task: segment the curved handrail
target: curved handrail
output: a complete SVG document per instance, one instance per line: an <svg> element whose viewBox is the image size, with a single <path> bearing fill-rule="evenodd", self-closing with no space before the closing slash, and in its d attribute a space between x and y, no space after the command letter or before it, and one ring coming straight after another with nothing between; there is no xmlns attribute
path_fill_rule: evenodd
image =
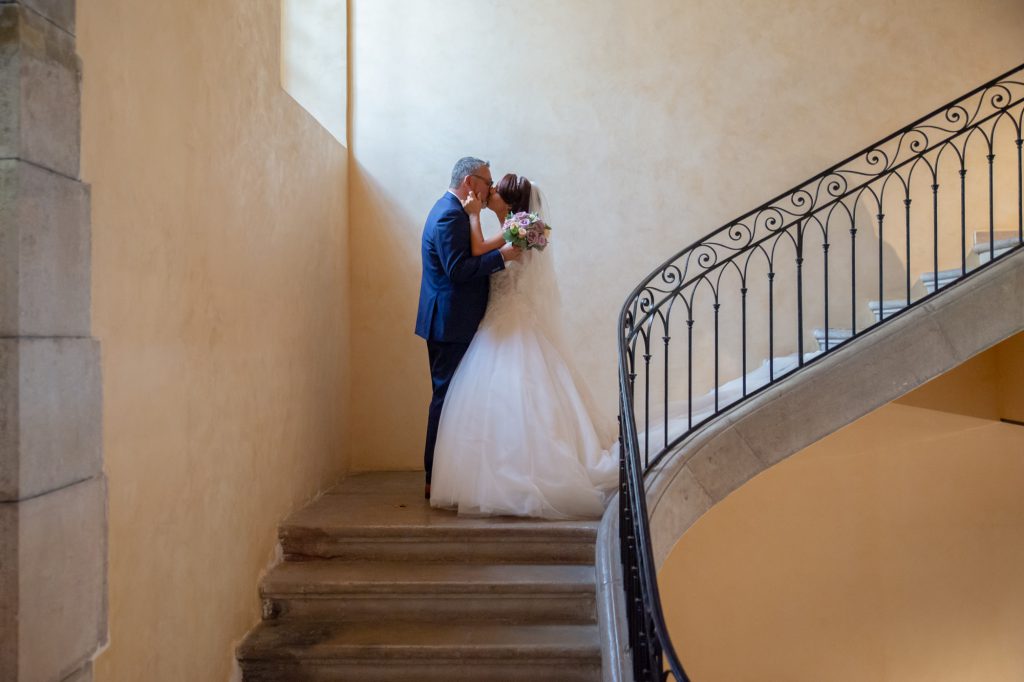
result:
<svg viewBox="0 0 1024 682"><path fill-rule="evenodd" d="M657 267L629 294L620 311L618 341L620 428L620 540L634 675L639 681L673 677L681 682L690 681L668 633L659 596L643 481L645 473L708 421L732 409L815 360L936 295L947 285L968 276L967 217L987 188L987 230L975 233L988 238L972 250L991 262L1024 244L1024 160L1022 154L1024 119L1024 68L1023 64L982 85L690 244ZM720 333L726 274L738 279L742 330L741 376L732 399L721 402ZM837 224L849 230L850 327L833 347L830 337L830 230ZM748 374L748 304L757 258L765 258L768 310L766 378ZM812 314L803 285L811 243L818 232L822 233L824 348L814 355L804 352L805 316ZM779 274L795 278L796 356L776 375L774 285ZM695 416L694 355L699 295L712 299L711 312L703 310L713 323L714 375L704 405ZM858 232L866 232L865 224L878 231L877 289L876 323L859 330L857 276L873 264L858 261ZM884 228L887 209L902 209L905 244L905 272L900 284L902 299L887 301ZM678 307L685 312L684 327L687 339L685 415L672 416L671 379L678 367L669 352ZM951 271L940 272L940 235L948 237L948 212L940 209L940 188L949 179L959 190L959 212L952 233L960 238L959 263ZM931 270L920 279L930 293L913 300L911 258L925 233L932 239ZM966 178L982 151L987 169L987 187L970 184ZM931 190L927 225L911 208L923 187ZM1015 234L996 232L996 207L1002 216L1016 213ZM1005 147L1016 153L1015 175L994 163ZM794 269L778 270L788 262L777 256L779 248L792 248ZM652 389L661 381L660 414L652 414ZM1012 207L1004 199L1003 190L1013 180ZM660 438L663 445L651 456L651 437ZM656 341L660 332L665 354L659 357ZM913 176L925 172L925 186ZM866 219L862 206L874 210ZM638 422L638 410L643 416L643 431Z"/></svg>

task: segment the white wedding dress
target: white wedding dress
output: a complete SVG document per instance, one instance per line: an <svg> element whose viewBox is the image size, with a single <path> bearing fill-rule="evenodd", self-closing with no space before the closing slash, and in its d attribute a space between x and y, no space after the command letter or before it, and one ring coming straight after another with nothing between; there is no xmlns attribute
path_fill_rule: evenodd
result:
<svg viewBox="0 0 1024 682"><path fill-rule="evenodd" d="M450 384L441 415L432 471L431 506L457 509L460 514L529 516L553 519L600 517L619 480L614 420L599 412L574 368L560 333L559 302L550 246L544 251L528 251L492 277L488 309Z"/></svg>

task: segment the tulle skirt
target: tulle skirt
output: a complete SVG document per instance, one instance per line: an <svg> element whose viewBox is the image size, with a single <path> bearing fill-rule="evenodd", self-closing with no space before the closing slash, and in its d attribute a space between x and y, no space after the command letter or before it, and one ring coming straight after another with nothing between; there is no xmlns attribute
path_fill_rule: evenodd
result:
<svg viewBox="0 0 1024 682"><path fill-rule="evenodd" d="M453 378L442 410L433 463L431 506L457 509L460 514L529 516L554 519L599 517L618 481L618 459L612 447L615 437L611 419L599 412L568 358L525 307L513 303L497 311L489 310Z"/></svg>

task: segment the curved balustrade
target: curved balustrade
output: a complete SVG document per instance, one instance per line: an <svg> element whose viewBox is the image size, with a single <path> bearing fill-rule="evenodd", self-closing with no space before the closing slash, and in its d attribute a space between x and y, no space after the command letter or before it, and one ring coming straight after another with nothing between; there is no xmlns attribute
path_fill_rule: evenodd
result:
<svg viewBox="0 0 1024 682"><path fill-rule="evenodd" d="M926 300L1024 243L1024 171L1021 130L1024 125L1024 69L1021 65L720 228L674 255L651 273L627 298L619 317L620 442L620 540L635 679L689 679L669 637L661 611L643 485L643 474L705 423L821 357Z"/></svg>

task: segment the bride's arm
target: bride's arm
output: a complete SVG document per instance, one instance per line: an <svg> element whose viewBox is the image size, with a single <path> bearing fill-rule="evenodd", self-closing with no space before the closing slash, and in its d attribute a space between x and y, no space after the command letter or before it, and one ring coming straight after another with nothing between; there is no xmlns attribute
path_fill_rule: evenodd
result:
<svg viewBox="0 0 1024 682"><path fill-rule="evenodd" d="M504 236L500 233L490 239L485 240L483 236L479 212L469 214L470 222L471 252L472 256L477 257L501 247L505 244Z"/></svg>

